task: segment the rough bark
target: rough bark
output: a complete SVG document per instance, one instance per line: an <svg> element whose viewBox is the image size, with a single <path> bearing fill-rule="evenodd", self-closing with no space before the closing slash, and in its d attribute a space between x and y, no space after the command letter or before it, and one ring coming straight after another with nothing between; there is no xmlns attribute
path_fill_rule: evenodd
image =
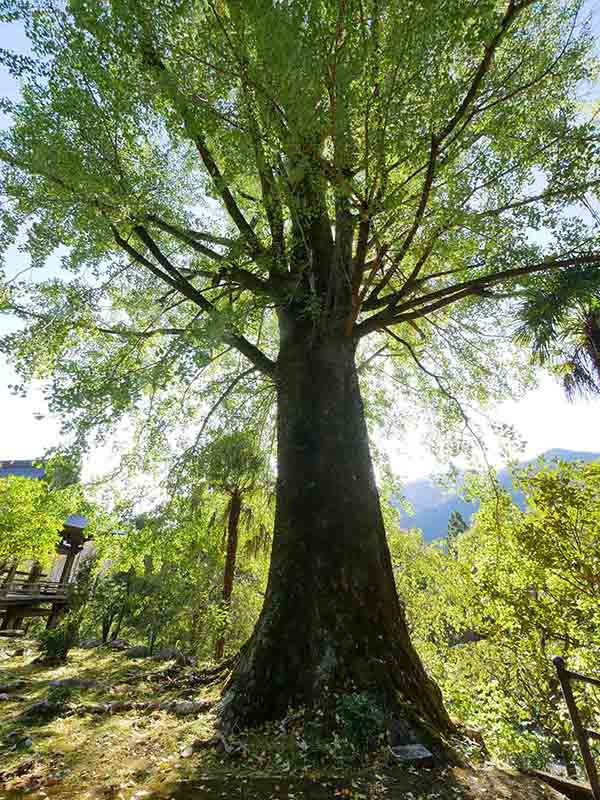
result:
<svg viewBox="0 0 600 800"><path fill-rule="evenodd" d="M238 530L241 511L241 495L239 491L234 491L231 496L228 519L227 547L224 573L222 597L225 607L228 608L232 595L238 544ZM223 658L225 643L224 633L217 641L215 649L215 658L218 662Z"/></svg>
<svg viewBox="0 0 600 800"><path fill-rule="evenodd" d="M377 691L390 706L402 707L410 718L422 720L437 732L452 729L437 686L428 678L411 644L401 605L397 595L372 466L355 362L355 342L341 333L321 337L309 323L300 324L281 314L280 324L281 344L278 362L278 475L275 529L270 573L264 606L252 638L243 650L220 707L223 724L250 725L285 715L289 707L319 703L334 692Z"/></svg>

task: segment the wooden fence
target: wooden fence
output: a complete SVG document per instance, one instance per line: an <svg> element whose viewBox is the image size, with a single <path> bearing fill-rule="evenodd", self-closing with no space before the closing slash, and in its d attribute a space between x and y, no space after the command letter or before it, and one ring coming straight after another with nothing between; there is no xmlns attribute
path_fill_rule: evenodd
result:
<svg viewBox="0 0 600 800"><path fill-rule="evenodd" d="M600 687L600 679L587 676L567 669L563 658L557 656L552 660L556 668L562 691L572 723L576 739L579 747L594 800L600 800L600 784L596 767L589 745L589 739L600 741L600 732L588 729L583 726L579 712L572 689L571 682L577 681Z"/></svg>
<svg viewBox="0 0 600 800"><path fill-rule="evenodd" d="M26 599L41 598L51 600L62 599L66 599L67 593L67 586L63 583L57 581L39 580L32 581L22 580L13 580L0 585L0 599L17 601L21 599L26 600Z"/></svg>

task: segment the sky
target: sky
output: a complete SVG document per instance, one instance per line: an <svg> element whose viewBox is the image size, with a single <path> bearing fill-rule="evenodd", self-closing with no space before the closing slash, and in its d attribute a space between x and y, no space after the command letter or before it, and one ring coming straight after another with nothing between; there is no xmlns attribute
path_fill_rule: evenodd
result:
<svg viewBox="0 0 600 800"><path fill-rule="evenodd" d="M540 372L538 387L527 394L518 402L505 402L494 411L494 419L513 425L525 442L522 458L531 458L553 448L600 452L600 426L598 422L600 400L578 400L573 403L568 403L558 382L546 373ZM4 356L0 354L0 460L38 458L45 450L61 445L60 420L49 413L43 394L43 384L30 386L26 398L15 396L9 387L19 380ZM438 461L422 442L427 431L418 430L391 444L392 466L402 480L412 480L445 469L448 465ZM0 25L0 46L26 52L27 44L21 30L14 25ZM17 96L18 86L4 71L0 69L0 96ZM28 265L22 254L13 252L7 272L13 274ZM95 455L94 473L110 458L107 454ZM13 321L0 317L0 335L14 325ZM595 29L600 30L600 8L596 7ZM499 462L491 444L491 463Z"/></svg>

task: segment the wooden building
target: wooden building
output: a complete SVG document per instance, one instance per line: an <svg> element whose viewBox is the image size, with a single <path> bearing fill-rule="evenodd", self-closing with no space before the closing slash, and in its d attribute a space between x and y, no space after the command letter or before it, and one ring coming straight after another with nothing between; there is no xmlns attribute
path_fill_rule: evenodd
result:
<svg viewBox="0 0 600 800"><path fill-rule="evenodd" d="M56 557L46 573L38 562L19 562L10 558L0 565L0 631L20 629L27 618L44 617L48 628L55 627L68 604L68 585L75 577L80 561L93 546L84 532L88 521L80 515L70 515L65 522L62 538L57 547ZM43 468L34 466L32 461L0 461L0 478L9 475L18 475L36 480L43 477Z"/></svg>

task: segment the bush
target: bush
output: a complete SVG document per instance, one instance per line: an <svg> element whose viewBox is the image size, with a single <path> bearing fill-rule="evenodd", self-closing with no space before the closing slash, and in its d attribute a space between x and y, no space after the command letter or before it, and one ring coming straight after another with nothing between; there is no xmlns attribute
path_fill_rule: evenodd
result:
<svg viewBox="0 0 600 800"><path fill-rule="evenodd" d="M361 755L374 749L384 731L384 723L385 717L382 705L376 696L369 693L355 693L338 697L336 703L336 716L341 728L340 733L343 739L349 742L354 750Z"/></svg>
<svg viewBox="0 0 600 800"><path fill-rule="evenodd" d="M73 621L67 618L59 627L52 629L46 629L39 632L37 636L37 641L43 661L50 663L63 661L66 659L68 652L75 644L77 639L78 627Z"/></svg>
<svg viewBox="0 0 600 800"><path fill-rule="evenodd" d="M307 745L306 756L309 761L330 761L348 764L362 761L364 757L379 746L385 730L385 714L382 704L375 694L368 693L354 693L334 697L330 707L318 709L304 719L304 737Z"/></svg>

